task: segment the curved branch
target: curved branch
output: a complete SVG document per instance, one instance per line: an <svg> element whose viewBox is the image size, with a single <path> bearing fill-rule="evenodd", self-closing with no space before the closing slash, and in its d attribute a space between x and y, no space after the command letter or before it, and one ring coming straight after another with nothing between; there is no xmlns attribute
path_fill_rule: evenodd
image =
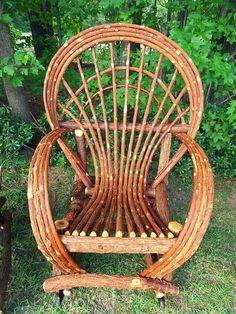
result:
<svg viewBox="0 0 236 314"><path fill-rule="evenodd" d="M49 159L53 144L59 139L70 129L56 129L51 132L41 140L36 150L30 165L28 188L28 198L30 215L33 232L39 248L48 261L49 261L63 272L68 274L77 272L81 273L85 271L79 267L74 261L67 250L65 249L64 245L61 241L54 224L50 205L48 189L48 171Z"/></svg>
<svg viewBox="0 0 236 314"><path fill-rule="evenodd" d="M209 162L204 152L196 142L191 137L186 134L181 134L179 133L174 135L185 145L191 156L193 164L194 174L194 189L189 213L183 229L180 234L177 241L169 251L160 259L141 273L142 276L154 278L162 278L168 273L172 272L183 264L189 259L191 258L198 248L202 240L208 226L213 206L213 178Z"/></svg>

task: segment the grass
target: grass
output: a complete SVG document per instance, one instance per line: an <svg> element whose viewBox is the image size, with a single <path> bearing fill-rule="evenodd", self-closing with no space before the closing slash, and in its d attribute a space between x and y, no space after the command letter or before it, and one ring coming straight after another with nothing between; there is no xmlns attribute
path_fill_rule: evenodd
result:
<svg viewBox="0 0 236 314"><path fill-rule="evenodd" d="M29 156L22 155L18 158L10 158L0 161L4 169L3 183L4 193L8 197L7 206L13 212L13 229L12 234L13 242L12 269L6 303L5 313L18 314L39 314L43 313L72 314L125 314L158 313L159 309L154 293L149 292L107 289L73 289L71 297L65 299L62 309L58 309L55 304L55 295L43 293L42 284L45 279L51 276L51 268L37 247L30 226L26 195L26 190ZM180 294L176 297L168 297L166 310L162 313L184 314L193 313L228 314L236 312L233 287L235 280L235 253L236 249L235 228L235 219L234 215L236 204L236 179L222 180L216 177L214 213L206 235L196 255L180 269L176 271L174 280L180 287ZM112 274L122 274L124 270L126 274L136 274L145 266L144 257L140 255L94 255L88 254L81 257L81 263L88 271ZM68 202L71 185L67 170L55 168L52 172L51 179L54 184L51 193L54 203L54 210L57 214ZM178 184L178 190L174 184L176 180L174 179L170 193L173 201L172 205L176 210L176 216L181 215L191 195L190 187L186 184Z"/></svg>

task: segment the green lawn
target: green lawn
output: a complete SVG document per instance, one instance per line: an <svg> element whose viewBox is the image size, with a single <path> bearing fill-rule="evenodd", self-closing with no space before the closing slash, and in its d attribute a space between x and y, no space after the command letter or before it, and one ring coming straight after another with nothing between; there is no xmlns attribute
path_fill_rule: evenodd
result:
<svg viewBox="0 0 236 314"><path fill-rule="evenodd" d="M50 276L51 268L37 247L30 226L26 195L26 189L28 166L28 157L23 156L17 159L0 160L0 164L4 167L4 192L8 198L7 206L13 212L13 263L6 304L6 313L28 314L53 313L85 314L89 313L116 314L156 313L160 312L154 293L149 292L107 289L76 289L72 291L71 297L66 298L61 309L56 307L54 294L47 295L43 292L42 285L43 281ZM213 217L206 235L196 255L180 269L175 272L174 282L180 286L180 294L176 297L168 297L166 303L166 310L162 313L209 313L213 314L230 313L236 313L236 307L234 300L233 284L235 283L235 260L236 242L235 235L236 179L224 180L216 177L215 184L215 201ZM136 274L145 266L144 257L140 255L93 255L89 254L81 257L81 263L88 271L105 273L109 274L116 273ZM51 177L56 187L52 188L51 195L55 202L54 210L59 213L61 208L68 203L71 182L68 178L68 171L56 168ZM171 204L177 208L176 215L181 214L191 194L188 184L179 185L177 190L173 184L170 193L175 201ZM183 200L184 205L179 204Z"/></svg>

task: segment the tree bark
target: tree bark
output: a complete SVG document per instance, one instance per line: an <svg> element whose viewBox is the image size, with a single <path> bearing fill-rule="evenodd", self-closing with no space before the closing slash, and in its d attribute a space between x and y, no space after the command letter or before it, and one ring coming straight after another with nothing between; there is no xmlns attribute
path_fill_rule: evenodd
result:
<svg viewBox="0 0 236 314"><path fill-rule="evenodd" d="M165 25L164 29L163 33L167 36L171 35L170 34L170 24L169 26L172 16L172 4L170 0L167 3L167 7L166 20L166 24L165 22L166 26Z"/></svg>
<svg viewBox="0 0 236 314"><path fill-rule="evenodd" d="M58 43L60 47L62 44L62 35L61 20L60 11L58 1L56 1L55 4L55 12L57 23L57 31Z"/></svg>
<svg viewBox="0 0 236 314"><path fill-rule="evenodd" d="M37 59L39 59L43 57L45 51L53 51L53 46L54 42L53 35L52 19L51 10L51 6L50 1L46 0L41 0L37 9L38 10L30 10L29 15L30 26L32 34L33 39L33 43Z"/></svg>
<svg viewBox="0 0 236 314"><path fill-rule="evenodd" d="M180 29L183 29L187 23L187 19L188 11L187 6L183 4L183 1L181 0L180 2L181 6L183 6L182 10L178 13L177 20L179 21L179 25Z"/></svg>
<svg viewBox="0 0 236 314"><path fill-rule="evenodd" d="M17 88L12 86L7 77L3 75L3 83L9 106L12 108L12 112L18 117L24 120L29 122L31 121L31 117L28 103L25 96L23 88ZM4 57L13 55L14 52L9 26L1 21L0 22L0 59L4 58ZM4 12L3 4L3 0L0 0L0 18Z"/></svg>

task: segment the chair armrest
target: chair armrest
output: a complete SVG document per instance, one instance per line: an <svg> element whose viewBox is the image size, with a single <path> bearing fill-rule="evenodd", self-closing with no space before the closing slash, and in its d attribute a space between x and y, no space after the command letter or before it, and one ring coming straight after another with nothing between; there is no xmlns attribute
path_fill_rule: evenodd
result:
<svg viewBox="0 0 236 314"><path fill-rule="evenodd" d="M183 229L180 233L176 242L169 251L164 254L162 258L142 272L140 276L144 276L154 278L162 278L167 274L172 272L186 262L195 253L199 246L207 229L213 208L213 177L210 165L207 157L201 147L189 136L183 133L174 134L186 147L190 154L193 164L193 177L194 185L192 198L189 212Z"/></svg>
<svg viewBox="0 0 236 314"><path fill-rule="evenodd" d="M38 244L38 247L47 259L63 273L70 274L68 273L84 272L73 260L61 241L54 224L50 204L48 188L48 173L50 154L51 153L53 144L58 140L63 141L62 137L65 132L70 131L70 129L55 129L46 135L40 142L35 152L30 165L28 183L28 200L31 223L34 235ZM75 162L73 155L71 164L75 167L79 173L80 170L79 164Z"/></svg>

